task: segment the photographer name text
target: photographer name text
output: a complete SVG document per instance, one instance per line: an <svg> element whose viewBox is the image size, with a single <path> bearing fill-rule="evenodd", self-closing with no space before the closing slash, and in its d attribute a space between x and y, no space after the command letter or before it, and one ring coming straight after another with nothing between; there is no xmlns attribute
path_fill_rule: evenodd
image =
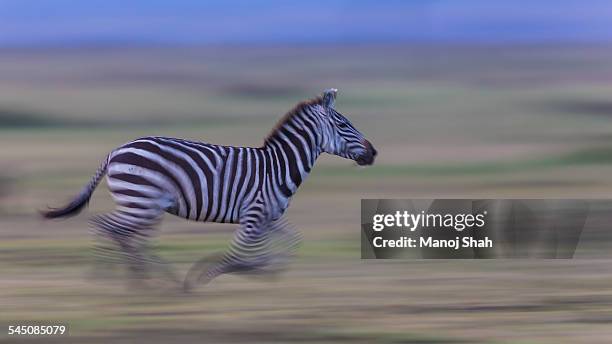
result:
<svg viewBox="0 0 612 344"><path fill-rule="evenodd" d="M486 236L485 237L475 238L471 236L456 236L455 238L441 239L430 236L424 235L417 238L402 236L398 238L389 239L385 238L384 234L392 230L400 230L414 232L418 229L421 230L453 230L457 232L462 232L466 229L471 229L475 232L479 229L485 226L486 211L479 214L435 214L422 212L418 213L411 213L407 211L397 211L393 214L375 214L372 218L372 231L382 234L373 238L372 243L375 248L445 248L457 250L463 248L492 248L494 244L492 239Z"/></svg>

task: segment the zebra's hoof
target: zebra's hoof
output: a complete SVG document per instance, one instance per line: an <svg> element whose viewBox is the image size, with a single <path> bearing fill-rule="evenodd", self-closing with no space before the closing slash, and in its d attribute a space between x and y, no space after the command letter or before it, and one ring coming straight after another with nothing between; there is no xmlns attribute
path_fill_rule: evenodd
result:
<svg viewBox="0 0 612 344"><path fill-rule="evenodd" d="M205 257L194 263L187 273L187 274L183 283L183 292L189 292L199 285L206 285L217 276L223 272L219 268L215 269L213 268L218 267L224 256L224 253L216 253Z"/></svg>

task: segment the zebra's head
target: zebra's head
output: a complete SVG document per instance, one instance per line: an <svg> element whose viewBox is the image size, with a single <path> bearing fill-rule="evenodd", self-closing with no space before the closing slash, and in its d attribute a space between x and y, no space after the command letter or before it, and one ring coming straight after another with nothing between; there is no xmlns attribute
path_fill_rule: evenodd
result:
<svg viewBox="0 0 612 344"><path fill-rule="evenodd" d="M322 105L326 113L324 131L323 150L327 153L353 160L359 165L373 165L377 152L373 146L364 136L360 131L356 129L350 121L344 116L334 109L334 105L337 93L337 89L330 89L323 92L322 97Z"/></svg>

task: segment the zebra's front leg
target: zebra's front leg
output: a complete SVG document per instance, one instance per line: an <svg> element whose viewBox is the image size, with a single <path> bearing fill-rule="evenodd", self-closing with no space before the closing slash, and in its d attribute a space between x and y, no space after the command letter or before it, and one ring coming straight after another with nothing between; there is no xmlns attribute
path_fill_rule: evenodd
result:
<svg viewBox="0 0 612 344"><path fill-rule="evenodd" d="M267 265L270 257L269 241L267 239L267 235L270 228L263 203L259 201L245 211L240 221L241 225L236 232L228 250L223 254L206 257L194 264L187 274L184 284L184 288L187 292L197 284L202 283L207 283L216 277L223 274L230 273L256 273L263 267Z"/></svg>
<svg viewBox="0 0 612 344"><path fill-rule="evenodd" d="M232 273L255 273L260 269L266 265L269 259L266 249L266 240L265 235L261 229L257 228L249 230L242 225L238 230L229 248L226 252L214 254L203 258L192 266L188 272L184 282L184 290L189 291L198 284L206 284L215 278L223 274Z"/></svg>
<svg viewBox="0 0 612 344"><path fill-rule="evenodd" d="M276 276L286 268L300 241L301 236L285 219L274 222L248 226L248 223L240 227L236 234L228 251L224 253L217 253L203 258L193 265L189 271L184 283L184 290L188 291L198 284L206 284L220 275L228 273L234 273L255 276Z"/></svg>
<svg viewBox="0 0 612 344"><path fill-rule="evenodd" d="M286 270L289 264L294 256L298 246L301 241L301 235L292 224L288 222L284 217L271 223L267 232L267 249L269 258L266 265L261 268L261 272L270 277L276 277Z"/></svg>

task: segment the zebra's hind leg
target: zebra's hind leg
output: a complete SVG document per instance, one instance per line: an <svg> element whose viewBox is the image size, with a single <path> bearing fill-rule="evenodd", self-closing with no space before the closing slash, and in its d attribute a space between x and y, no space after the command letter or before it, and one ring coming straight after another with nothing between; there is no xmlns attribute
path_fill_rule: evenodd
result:
<svg viewBox="0 0 612 344"><path fill-rule="evenodd" d="M118 258L121 262L127 265L132 279L143 279L147 276L146 265L146 261L142 249L146 242L146 238L145 233L141 233L147 229L133 221L132 222L130 217L116 210L115 212L96 216L91 219L90 223L94 228L98 236L109 240L115 247L104 247L104 254L112 259Z"/></svg>
<svg viewBox="0 0 612 344"><path fill-rule="evenodd" d="M136 281L151 278L152 266L162 271L167 278L171 280L178 281L178 279L169 265L156 256L151 253L148 244L148 239L154 234L156 225L161 219L161 215L156 212L149 217L138 216L119 210L112 213L100 215L92 218L91 223L100 237L108 239L114 245L115 252L113 252L113 248L105 247L104 252L106 256L113 256L127 265L131 280Z"/></svg>

